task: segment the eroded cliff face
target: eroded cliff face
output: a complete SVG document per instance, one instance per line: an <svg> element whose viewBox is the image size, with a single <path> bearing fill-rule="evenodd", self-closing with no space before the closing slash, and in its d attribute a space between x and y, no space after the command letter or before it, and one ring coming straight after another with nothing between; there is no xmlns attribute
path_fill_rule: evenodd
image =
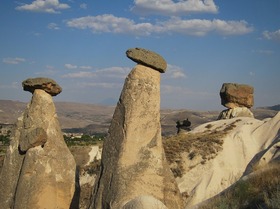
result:
<svg viewBox="0 0 280 209"><path fill-rule="evenodd" d="M160 120L160 73L152 68L141 65L137 65L131 72L126 79L119 101L117 105L109 131L109 135L104 142L102 155L101 170L100 176L97 180L93 194L93 200L91 208L102 209L108 208L115 209L119 209L128 202L140 196L146 195L152 196L160 201L169 208L182 208L183 203L174 178L170 170L166 160L162 144Z"/></svg>
<svg viewBox="0 0 280 209"><path fill-rule="evenodd" d="M187 134L195 134L208 133L208 139L206 136L205 140L217 140L217 138L212 138L210 134L220 135L219 143L221 147L215 151L215 155L207 157L204 156L204 160L198 155L193 155L191 159L189 153L182 153L185 171L184 174L176 179L178 183L181 192L188 194L187 204L187 208L203 201L216 195L224 190L240 179L244 175L249 174L252 166L263 166L271 161L279 159L279 152L277 146L279 142L280 116L280 112L271 119L262 120L246 117L241 117L225 120L216 121L201 125Z"/></svg>
<svg viewBox="0 0 280 209"><path fill-rule="evenodd" d="M75 175L76 165L72 155L65 144L56 113L54 104L51 95L40 89L35 89L31 100L22 116L18 120L13 135L12 133L11 143L8 149L0 176L0 186L1 194L0 199L1 207L6 208L36 209L41 208L52 208L69 209L75 189Z"/></svg>

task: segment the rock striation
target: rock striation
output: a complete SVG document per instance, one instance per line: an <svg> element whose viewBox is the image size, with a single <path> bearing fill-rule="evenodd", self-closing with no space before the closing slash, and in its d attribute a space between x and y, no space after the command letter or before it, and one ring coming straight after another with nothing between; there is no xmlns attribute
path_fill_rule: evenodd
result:
<svg viewBox="0 0 280 209"><path fill-rule="evenodd" d="M108 137L104 140L101 163L101 171L95 183L95 187L92 195L93 199L90 208L93 209L109 209L131 208L131 205L137 204L141 200L141 196L151 196L167 208L172 208L181 209L183 206L183 202L175 180L169 168L164 152L162 143L160 119L160 75L159 71L141 64L137 64L132 70L127 77L112 119Z"/></svg>
<svg viewBox="0 0 280 209"><path fill-rule="evenodd" d="M53 79L47 78L39 77L37 78L29 78L23 81L22 84L24 90L32 93L37 89L41 89L53 96L55 96L59 94L62 90L62 89Z"/></svg>
<svg viewBox="0 0 280 209"><path fill-rule="evenodd" d="M254 104L254 98L253 94L255 89L251 86L243 84L229 83L224 83L221 88L220 92L221 102L222 105L228 108L220 113L218 119L228 119L238 117L254 117L254 116L250 109Z"/></svg>
<svg viewBox="0 0 280 209"><path fill-rule="evenodd" d="M127 57L139 64L141 64L152 68L157 70L162 73L166 72L167 64L163 57L156 53L142 48L130 48L132 49L128 49L126 52Z"/></svg>
<svg viewBox="0 0 280 209"><path fill-rule="evenodd" d="M49 90L36 89L34 86L33 95L31 101L28 105L22 116L17 121L16 126L12 134L10 146L8 148L0 176L0 202L1 208L10 209L51 209L55 208L64 209L69 209L71 204L75 189L75 179L76 165L73 157L66 145L61 131L51 93L47 93Z"/></svg>

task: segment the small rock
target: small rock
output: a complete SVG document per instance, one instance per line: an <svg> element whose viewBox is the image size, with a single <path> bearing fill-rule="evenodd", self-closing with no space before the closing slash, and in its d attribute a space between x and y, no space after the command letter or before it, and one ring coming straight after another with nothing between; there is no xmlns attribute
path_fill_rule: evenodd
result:
<svg viewBox="0 0 280 209"><path fill-rule="evenodd" d="M23 89L24 91L28 91L32 93L32 95L35 90L36 89L41 89L53 96L55 96L59 94L62 90L62 88L53 80L49 78L37 77L39 78L29 78L26 80L22 82Z"/></svg>
<svg viewBox="0 0 280 209"><path fill-rule="evenodd" d="M156 53L142 48L130 48L132 49L128 49L126 52L127 57L139 64L141 64L152 68L162 73L165 73L167 66L167 64L163 57Z"/></svg>

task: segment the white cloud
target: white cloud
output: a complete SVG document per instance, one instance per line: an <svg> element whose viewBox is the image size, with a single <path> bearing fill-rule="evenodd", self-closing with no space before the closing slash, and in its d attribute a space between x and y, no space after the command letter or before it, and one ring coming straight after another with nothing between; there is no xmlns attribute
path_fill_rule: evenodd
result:
<svg viewBox="0 0 280 209"><path fill-rule="evenodd" d="M127 67L110 67L108 68L100 69L95 72L99 75L100 75L108 77L125 78L129 73L131 70L131 68Z"/></svg>
<svg viewBox="0 0 280 209"><path fill-rule="evenodd" d="M60 29L56 23L49 23L47 27L48 29L53 30L59 30Z"/></svg>
<svg viewBox="0 0 280 209"><path fill-rule="evenodd" d="M150 23L136 23L132 20L125 18L120 17L116 17L110 14L106 14L102 15L94 16L89 16L77 18L67 21L67 26L72 27L80 29L89 29L94 33L104 33L102 32L111 33L127 34L142 35L150 35L150 33L154 31L156 26L154 26Z"/></svg>
<svg viewBox="0 0 280 209"><path fill-rule="evenodd" d="M280 41L280 28L279 30L271 32L267 31L264 31L263 33L263 37L268 40Z"/></svg>
<svg viewBox="0 0 280 209"><path fill-rule="evenodd" d="M111 89L121 88L122 86L122 84L120 83L115 83L109 82L111 83L105 82L81 82L83 83L79 83L78 85L83 88L88 87L97 87Z"/></svg>
<svg viewBox="0 0 280 209"><path fill-rule="evenodd" d="M224 35L240 35L248 33L253 31L253 28L249 26L247 22L245 21L226 21L217 19L211 20L201 19L197 19L185 20L178 17L172 17L172 18L165 22L161 23L163 28L168 31L171 32L179 33L189 35L199 36L203 36L211 32L213 32Z"/></svg>
<svg viewBox="0 0 280 209"><path fill-rule="evenodd" d="M77 65L67 64L63 65L66 67L64 68L71 69L77 69L79 67Z"/></svg>
<svg viewBox="0 0 280 209"><path fill-rule="evenodd" d="M184 15L191 13L216 13L218 12L218 8L215 4L213 0L181 0L177 1L167 0L134 0L135 7L134 5L131 10L141 14L147 14L174 15Z"/></svg>
<svg viewBox="0 0 280 209"><path fill-rule="evenodd" d="M90 66L81 66L78 68L85 70L91 70L93 68Z"/></svg>
<svg viewBox="0 0 280 209"><path fill-rule="evenodd" d="M179 78L185 78L187 77L183 71L183 69L177 66L168 64L167 69L165 75L166 73L166 76L176 79Z"/></svg>
<svg viewBox="0 0 280 209"><path fill-rule="evenodd" d="M59 0L36 0L29 4L25 4L21 6L16 7L17 10L29 11L36 12L53 13L60 13L59 9L60 10L62 10L70 8L70 7L68 4L60 3Z"/></svg>
<svg viewBox="0 0 280 209"><path fill-rule="evenodd" d="M158 22L154 24L148 22L140 23L136 23L132 20L125 18L120 17L116 17L110 14L104 14L106 15L93 16L89 16L77 18L67 21L67 26L82 29L90 29L94 33L108 33L127 34L141 36L148 36L154 34L177 33L186 35L203 36L208 34L212 32L223 35L240 35L252 32L253 28L245 21L226 21L217 19L211 20L194 19L188 20L182 19L178 17L173 17L166 21Z"/></svg>
<svg viewBox="0 0 280 209"><path fill-rule="evenodd" d="M92 66L80 66L67 63L67 64L64 65L64 67L71 70L75 69L90 70L92 69Z"/></svg>
<svg viewBox="0 0 280 209"><path fill-rule="evenodd" d="M3 63L8 64L18 64L22 63L26 61L24 58L20 58L16 57L17 58L3 58Z"/></svg>
<svg viewBox="0 0 280 209"><path fill-rule="evenodd" d="M126 77L131 70L131 68L127 67L110 67L108 68L98 69L93 72L80 71L78 72L72 73L68 73L62 76L62 77L67 78L93 78L91 77L100 78L111 78L122 79ZM77 69L90 70L93 68L90 66L80 66L69 64L65 64L65 67L69 69Z"/></svg>
<svg viewBox="0 0 280 209"><path fill-rule="evenodd" d="M89 72L82 71L74 73L69 73L62 76L64 78L89 78L96 77L96 74L92 72Z"/></svg>
<svg viewBox="0 0 280 209"><path fill-rule="evenodd" d="M87 9L87 4L83 3L81 5L80 3L80 8L83 9Z"/></svg>

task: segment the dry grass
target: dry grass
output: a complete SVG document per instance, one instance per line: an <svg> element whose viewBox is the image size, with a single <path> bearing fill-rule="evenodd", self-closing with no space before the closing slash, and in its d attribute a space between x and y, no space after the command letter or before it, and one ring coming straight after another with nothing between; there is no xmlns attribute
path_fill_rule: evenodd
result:
<svg viewBox="0 0 280 209"><path fill-rule="evenodd" d="M241 180L230 189L219 196L209 201L204 205L198 208L201 209L262 209L275 209L280 208L280 175L279 177L280 169L280 163L275 164L267 166L268 168L251 177L247 181Z"/></svg>
<svg viewBox="0 0 280 209"><path fill-rule="evenodd" d="M222 150L223 140L224 136L231 130L236 127L235 123L241 120L239 119L221 129L220 127L212 130L212 126L213 125L209 124L204 128L208 128L202 133L196 133L194 134L190 132L185 134L181 134L169 137L163 139L163 144L168 162L171 164L171 169L175 177L181 177L185 171L183 166L184 162L182 156L183 153L187 153L189 160L193 160L194 158L199 159L201 164L207 163L206 161L214 158L217 156L218 152Z"/></svg>

